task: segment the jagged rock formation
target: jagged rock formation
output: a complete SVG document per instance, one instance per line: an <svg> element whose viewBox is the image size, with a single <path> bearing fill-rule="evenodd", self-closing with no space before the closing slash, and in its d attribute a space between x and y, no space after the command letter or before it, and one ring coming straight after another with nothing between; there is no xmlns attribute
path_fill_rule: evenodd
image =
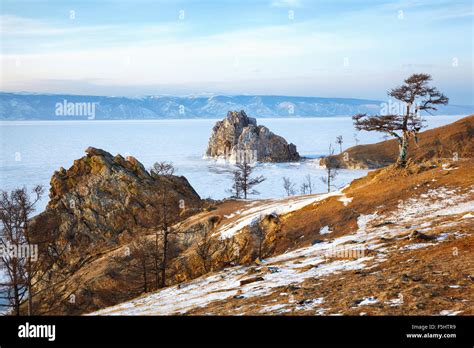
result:
<svg viewBox="0 0 474 348"><path fill-rule="evenodd" d="M417 145L411 138L408 152L409 157L418 162L430 160L471 158L474 157L474 115L470 115L454 123L422 132L418 136L418 141ZM394 139L389 140L373 144L355 146L350 148L338 155L325 157L320 160L320 165L326 165L328 160L341 168L356 169L373 169L387 166L396 162L398 155L398 142Z"/></svg>
<svg viewBox="0 0 474 348"><path fill-rule="evenodd" d="M52 225L63 243L69 243L72 250L85 255L91 248L106 245L116 245L132 236L138 229L158 227L161 216L160 212L164 192L170 222L175 221L188 216L201 206L201 201L199 196L184 177L169 175L158 175L148 172L140 162L133 157L124 158L120 155L113 156L105 151L90 147L86 151L87 155L75 161L72 167L67 170L63 168L53 174L51 181L50 200L45 211L34 220L33 227L40 229L45 225Z"/></svg>
<svg viewBox="0 0 474 348"><path fill-rule="evenodd" d="M206 155L212 158L222 158L235 162L243 161L243 156L247 156L247 161L270 162L285 162L298 161L300 157L294 144L288 144L286 140L280 136L274 134L266 127L261 125L257 126L256 118L248 117L243 110L239 112L228 112L227 116L223 121L218 121L214 127L210 138Z"/></svg>
<svg viewBox="0 0 474 348"><path fill-rule="evenodd" d="M134 281L137 275L133 268L133 260L128 260L127 267L117 261L116 256L126 257L136 241L162 230L164 213L169 226L179 222L201 210L203 202L184 176L160 175L149 171L134 157L113 156L106 151L89 147L85 156L75 161L69 169L62 168L54 173L51 179L50 200L45 211L32 219L30 225L30 231L34 241L48 241L49 245L40 244L40 256L42 263L49 265L44 271L50 276L39 278L34 290L39 294L34 299L38 313L78 314L90 308L130 298L138 294ZM121 272L127 273L123 280L115 280ZM70 301L70 294L74 295L74 302ZM128 249L117 253L121 249Z"/></svg>

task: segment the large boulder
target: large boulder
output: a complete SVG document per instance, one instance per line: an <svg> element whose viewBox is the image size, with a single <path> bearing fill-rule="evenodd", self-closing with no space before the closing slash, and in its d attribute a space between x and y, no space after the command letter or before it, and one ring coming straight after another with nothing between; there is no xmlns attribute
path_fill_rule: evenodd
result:
<svg viewBox="0 0 474 348"><path fill-rule="evenodd" d="M217 122L213 129L205 156L212 158L220 158L228 160L232 162L241 162L246 155L247 161L270 162L287 162L298 161L300 157L294 144L288 144L284 138L273 133L266 127L261 125L257 126L256 118L248 117L243 110L239 112L232 111L228 113L225 119Z"/></svg>
<svg viewBox="0 0 474 348"><path fill-rule="evenodd" d="M48 226L48 230L54 232L60 244L68 244L72 254L80 258L91 251L120 244L136 235L140 230L159 227L162 214L163 197L165 197L168 219L170 223L178 221L196 212L201 205L201 199L184 176L158 175L148 172L140 162L133 157L124 158L120 155L113 156L105 151L90 147L86 151L86 156L74 161L72 167L67 170L62 168L54 173L51 179L50 200L45 211L32 221L32 230L38 234L45 234L44 226Z"/></svg>

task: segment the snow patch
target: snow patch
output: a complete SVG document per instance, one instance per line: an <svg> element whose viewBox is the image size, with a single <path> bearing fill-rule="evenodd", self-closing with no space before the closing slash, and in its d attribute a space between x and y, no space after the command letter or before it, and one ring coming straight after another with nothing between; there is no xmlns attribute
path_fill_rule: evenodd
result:
<svg viewBox="0 0 474 348"><path fill-rule="evenodd" d="M455 316L462 312L462 311L445 310L442 310L439 314L439 315L446 316Z"/></svg>
<svg viewBox="0 0 474 348"><path fill-rule="evenodd" d="M378 303L378 299L374 297L367 297L363 299L358 305L359 306L371 305L372 304Z"/></svg>
<svg viewBox="0 0 474 348"><path fill-rule="evenodd" d="M413 250L427 247L428 246L432 245L433 244L425 243L413 243L415 244L410 244L403 247L402 249L405 250Z"/></svg>
<svg viewBox="0 0 474 348"><path fill-rule="evenodd" d="M332 233L332 232L329 228L329 226L323 226L325 227L321 228L319 233L322 235Z"/></svg>
<svg viewBox="0 0 474 348"><path fill-rule="evenodd" d="M348 197L344 195L342 196L337 200L343 203L345 205L343 206L347 206L352 202L353 198L352 197Z"/></svg>
<svg viewBox="0 0 474 348"><path fill-rule="evenodd" d="M341 195L341 191L336 191L331 193L314 195L294 196L289 201L287 197L273 200L269 200L269 202L258 206L247 209L242 209L241 216L240 218L233 222L228 224L225 224L215 233L220 234L221 238L225 239L233 236L242 229L251 224L253 220L271 214L281 215L289 213L300 209L306 206L333 196Z"/></svg>

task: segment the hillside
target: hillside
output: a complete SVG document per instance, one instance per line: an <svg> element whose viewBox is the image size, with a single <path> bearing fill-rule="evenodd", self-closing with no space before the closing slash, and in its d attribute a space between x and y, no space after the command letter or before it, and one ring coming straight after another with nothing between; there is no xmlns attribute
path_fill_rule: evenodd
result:
<svg viewBox="0 0 474 348"><path fill-rule="evenodd" d="M466 159L441 165L422 166L412 165L406 171L390 167L371 172L368 176L357 180L341 191L325 195L308 195L276 200L256 201L222 205L212 212L190 218L192 224L211 215L222 217L215 229L216 235L223 240L248 234L248 227L256 216L273 216L273 232L267 241L272 250L264 260L228 267L109 308L91 314L100 315L345 315L472 315L474 295L474 252L474 159Z"/></svg>
<svg viewBox="0 0 474 348"><path fill-rule="evenodd" d="M474 115L471 115L451 124L422 132L418 136L418 144L415 144L414 140L410 139L408 155L416 161L434 160L446 158L467 158L474 157ZM340 168L359 169L369 169L378 168L395 163L398 156L398 142L394 139L372 144L355 146L347 149L340 154L321 159L321 164L325 164L328 159L339 165Z"/></svg>
<svg viewBox="0 0 474 348"><path fill-rule="evenodd" d="M449 313L472 314L474 183L474 164L470 128L473 115L449 126L425 132L420 141L419 163L410 160L406 169L390 166L370 172L341 190L325 194L299 195L275 199L202 201L184 177L151 173L134 157L114 156L100 149L88 148L85 156L75 161L72 167L55 172L51 180L50 200L46 211L33 219L30 232L38 239L52 238L54 247L40 254L53 257L59 250L66 250L51 269L50 277L40 280L34 305L41 314L72 315L89 313L104 314L336 314L430 314ZM458 158L430 152L433 139L439 139L447 150L460 149ZM167 243L167 253L160 253L160 245L165 245L162 228L165 207L171 236ZM167 254L165 276L160 270L159 261Z"/></svg>
<svg viewBox="0 0 474 348"><path fill-rule="evenodd" d="M32 94L16 93L0 93L0 120L84 120L93 115L57 116L56 111L56 103L95 103L95 108L93 118L100 120L143 119L161 119L168 118L172 119L193 118L219 118L230 110L244 110L250 115L259 115L259 118L270 117L297 117L348 116L359 113L367 113L371 114L380 110L381 101L343 98L328 98L310 97L243 95L227 96L190 96L186 97L170 96L146 96L133 98L125 97L119 97L67 95ZM440 108L435 115L466 115L474 112L474 106L447 105Z"/></svg>

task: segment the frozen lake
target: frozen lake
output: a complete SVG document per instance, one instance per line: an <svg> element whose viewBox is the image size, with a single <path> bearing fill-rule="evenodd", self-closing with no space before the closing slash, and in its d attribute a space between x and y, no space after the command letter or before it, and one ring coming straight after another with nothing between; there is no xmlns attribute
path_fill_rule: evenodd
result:
<svg viewBox="0 0 474 348"><path fill-rule="evenodd" d="M22 121L0 122L1 149L0 158L0 189L7 190L23 186L32 187L37 184L42 184L48 191L51 174L60 167L69 168L75 159L82 157L86 148L91 146L103 149L113 154L132 155L144 164L147 169L156 161L172 161L177 169L176 174L185 176L202 198L210 197L218 199L230 196L227 192L231 185L230 171L233 165L203 159L212 128L217 120L206 119L202 120L107 121ZM337 136L342 134L344 142L343 149L355 145L354 130L351 118L347 117L283 119L257 119L258 123L267 126L270 130L296 145L300 155L314 158L327 154L330 142L338 149L334 143ZM316 187L315 192L325 192L324 184L319 180L324 171L319 168L316 161L306 161L301 163L285 164L259 164L254 174L266 176L267 180L256 188L261 194L255 198L267 198L285 195L282 185L282 176L291 177L298 189L306 175L311 175ZM362 170L341 170L335 184L340 187L367 173ZM456 121L463 116L436 116L426 117L428 128L433 128ZM370 143L382 141L383 134L358 132L359 143ZM38 206L38 211L44 210L48 198L46 194Z"/></svg>

